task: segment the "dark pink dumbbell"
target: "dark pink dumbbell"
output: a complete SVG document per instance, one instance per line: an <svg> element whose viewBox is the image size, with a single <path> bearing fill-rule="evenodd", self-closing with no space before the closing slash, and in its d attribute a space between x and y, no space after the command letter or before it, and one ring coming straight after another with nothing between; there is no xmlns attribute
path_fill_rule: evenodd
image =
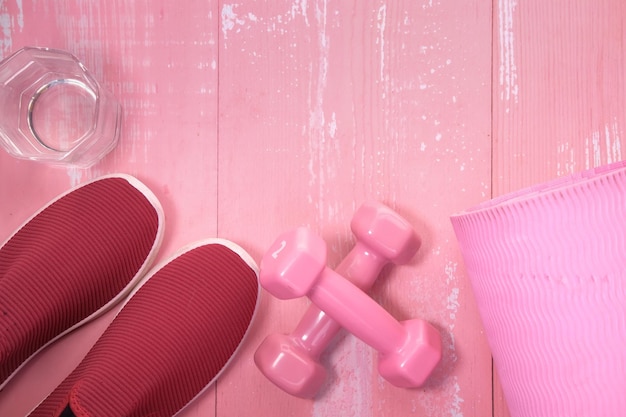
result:
<svg viewBox="0 0 626 417"><path fill-rule="evenodd" d="M262 286L275 297L282 299L296 298L307 295L313 303L347 330L379 352L378 365L379 374L396 386L407 388L419 387L423 384L441 359L441 340L438 331L427 322L417 319L398 322L383 308L355 285L326 266L326 243L307 228L298 228L279 237L261 261L260 270L260 281Z"/></svg>
<svg viewBox="0 0 626 417"><path fill-rule="evenodd" d="M290 335L274 334L267 337L261 344L254 355L255 363L264 375L283 390L295 396L306 398L312 397L318 392L326 377L326 370L319 362L319 357L341 328L339 324L314 305L311 305L296 328ZM408 262L415 254L421 245L421 241L409 223L393 210L383 204L374 201L365 203L356 211L351 223L351 228L357 240L352 250L335 270L363 290L368 290L373 284L384 266L389 262L400 264Z"/></svg>

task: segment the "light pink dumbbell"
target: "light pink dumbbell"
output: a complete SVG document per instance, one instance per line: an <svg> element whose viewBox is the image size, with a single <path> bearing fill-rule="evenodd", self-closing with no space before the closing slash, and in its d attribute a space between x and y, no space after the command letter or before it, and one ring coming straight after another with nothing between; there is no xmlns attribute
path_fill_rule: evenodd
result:
<svg viewBox="0 0 626 417"><path fill-rule="evenodd" d="M422 386L441 359L441 339L437 330L427 322L417 319L398 322L382 307L356 286L326 266L326 246L325 241L306 228L299 228L279 236L262 260L260 267L260 282L265 289L279 299L290 299L307 295L313 303L347 330L379 352L378 365L379 374L391 383L399 387L412 388Z"/></svg>
<svg viewBox="0 0 626 417"><path fill-rule="evenodd" d="M290 335L276 334L269 335L258 348L254 357L256 365L267 378L283 390L298 397L309 398L316 395L326 378L326 370L319 362L319 357L342 327L313 304L307 310L296 328ZM365 203L358 208L351 222L351 229L357 240L354 247L335 270L363 290L368 290L373 284L384 266L389 262L400 264L408 262L415 254L421 245L421 241L409 223L392 209L378 202L372 201Z"/></svg>

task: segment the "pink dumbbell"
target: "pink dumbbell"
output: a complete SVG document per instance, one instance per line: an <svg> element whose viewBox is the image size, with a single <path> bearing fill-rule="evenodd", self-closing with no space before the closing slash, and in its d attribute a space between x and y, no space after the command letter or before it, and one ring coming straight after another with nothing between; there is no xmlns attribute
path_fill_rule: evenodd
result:
<svg viewBox="0 0 626 417"><path fill-rule="evenodd" d="M311 305L296 328L290 335L274 334L269 336L261 343L254 356L256 365L266 377L283 390L298 397L309 398L315 396L326 378L326 370L319 362L319 357L341 328L339 324L314 305ZM365 202L356 212L351 222L351 228L357 239L355 246L337 268L336 272L348 279L362 290L367 290L372 286L380 272L387 262L393 262L399 264L407 262L414 256L422 243L408 222L390 208L379 202Z"/></svg>
<svg viewBox="0 0 626 417"><path fill-rule="evenodd" d="M279 237L261 261L260 272L260 283L266 290L279 299L289 299L307 295L311 301L347 330L379 352L378 370L381 375L391 383L399 387L410 388L421 386L426 380L441 359L441 340L438 331L428 323L420 319L398 322L382 307L356 286L326 266L326 244L322 239L306 228L298 228Z"/></svg>

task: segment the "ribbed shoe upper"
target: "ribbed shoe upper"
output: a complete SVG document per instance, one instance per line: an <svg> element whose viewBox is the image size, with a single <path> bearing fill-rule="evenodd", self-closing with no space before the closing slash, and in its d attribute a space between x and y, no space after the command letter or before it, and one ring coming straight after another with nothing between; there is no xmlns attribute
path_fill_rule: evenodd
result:
<svg viewBox="0 0 626 417"><path fill-rule="evenodd" d="M187 250L147 276L147 280L130 299L76 369L30 416L35 417L59 417L69 405L76 417L171 417L194 398L213 381L236 351L249 327L256 307L259 289L256 268L243 260L237 252L219 243L206 243Z"/></svg>
<svg viewBox="0 0 626 417"><path fill-rule="evenodd" d="M150 254L154 252L160 228L159 214L152 201L124 177L106 177L75 189L44 208L15 233L0 249L0 384L8 378L31 356L47 343L104 307L128 287L145 265Z"/></svg>

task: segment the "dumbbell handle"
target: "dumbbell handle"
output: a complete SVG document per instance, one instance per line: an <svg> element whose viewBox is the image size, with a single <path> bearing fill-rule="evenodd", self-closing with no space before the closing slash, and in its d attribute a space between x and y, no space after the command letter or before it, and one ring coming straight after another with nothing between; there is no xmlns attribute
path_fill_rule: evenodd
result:
<svg viewBox="0 0 626 417"><path fill-rule="evenodd" d="M348 331L381 353L392 352L404 344L406 333L402 325L374 300L352 283L345 279L330 268L325 268L320 275L316 284L307 295L314 304Z"/></svg>
<svg viewBox="0 0 626 417"><path fill-rule="evenodd" d="M315 305L311 305L307 310L296 328L292 333L292 337L298 340L299 344L309 351L312 357L319 357L342 327L340 324ZM360 289L366 291L370 289L388 260L377 254L358 240L353 248L337 267L335 272L344 277Z"/></svg>

